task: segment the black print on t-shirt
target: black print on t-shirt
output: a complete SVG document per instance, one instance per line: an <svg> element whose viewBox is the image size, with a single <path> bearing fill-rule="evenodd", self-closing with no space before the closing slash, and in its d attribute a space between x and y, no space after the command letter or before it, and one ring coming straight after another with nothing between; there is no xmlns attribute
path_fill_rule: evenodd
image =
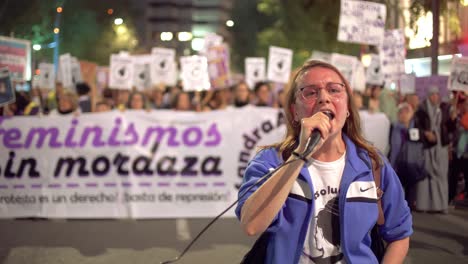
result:
<svg viewBox="0 0 468 264"><path fill-rule="evenodd" d="M331 244L336 248L340 248L340 233L338 196L334 198L329 200L325 206L325 208L318 213L317 218L314 235L316 242L320 240L325 241ZM325 250L318 243L313 243L317 248L313 251L322 253L321 256L308 256L314 263L319 264L325 263L328 264L336 263L343 258L343 253L339 253L338 255L328 256L325 257Z"/></svg>

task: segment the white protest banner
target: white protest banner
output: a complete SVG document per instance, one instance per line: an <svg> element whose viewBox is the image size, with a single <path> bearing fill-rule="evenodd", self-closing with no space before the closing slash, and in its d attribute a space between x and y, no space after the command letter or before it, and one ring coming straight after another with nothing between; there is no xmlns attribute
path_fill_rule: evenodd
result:
<svg viewBox="0 0 468 264"><path fill-rule="evenodd" d="M224 43L225 44L215 45L208 48L206 55L208 62L208 70L212 89L218 89L225 88L229 87L232 83L231 79L230 66L230 55L228 45Z"/></svg>
<svg viewBox="0 0 468 264"><path fill-rule="evenodd" d="M10 74L10 78L13 80L18 81L31 80L31 42L27 40L12 38L8 37L0 36L0 68L4 67L8 67Z"/></svg>
<svg viewBox="0 0 468 264"><path fill-rule="evenodd" d="M416 92L416 76L413 74L405 74L401 76L399 82L400 93L403 94L412 94Z"/></svg>
<svg viewBox="0 0 468 264"><path fill-rule="evenodd" d="M154 58L150 55L134 55L133 58L133 75L134 73L133 82L133 86L137 88L137 90L142 91L146 90L151 88L150 70L150 66Z"/></svg>
<svg viewBox="0 0 468 264"><path fill-rule="evenodd" d="M338 33L338 40L344 42L358 43L372 45L378 45L383 41L386 16L386 5L378 3L363 1L342 0L341 3L339 24Z"/></svg>
<svg viewBox="0 0 468 264"><path fill-rule="evenodd" d="M332 53L331 56L331 64L338 68L350 85L353 84L354 80L353 81L354 73L355 69L358 62L357 58L353 56L340 54L336 53Z"/></svg>
<svg viewBox="0 0 468 264"><path fill-rule="evenodd" d="M59 60L60 81L61 81L64 87L69 89L73 87L72 72L72 59L71 54L68 53L60 55Z"/></svg>
<svg viewBox="0 0 468 264"><path fill-rule="evenodd" d="M289 49L283 48L278 47L270 46L269 51L268 62L267 75L267 79L271 81L285 84L288 83L291 71L293 50Z"/></svg>
<svg viewBox="0 0 468 264"><path fill-rule="evenodd" d="M133 83L133 59L131 56L125 55L116 54L112 54L110 60L110 70L109 87L117 89L126 89L131 90Z"/></svg>
<svg viewBox="0 0 468 264"><path fill-rule="evenodd" d="M210 32L205 35L203 42L203 47L200 51L200 54L204 55L205 54L206 54L210 47L215 46L221 45L223 42L223 38L222 36L215 33Z"/></svg>
<svg viewBox="0 0 468 264"><path fill-rule="evenodd" d="M181 68L181 74L183 85L185 91L196 91L209 90L211 87L208 71L208 67L207 58L202 56L193 55L195 56L186 56L180 58Z"/></svg>
<svg viewBox="0 0 468 264"><path fill-rule="evenodd" d="M9 103L15 101L15 92L13 87L11 81L10 73L8 67L2 67L4 68L0 68L0 107Z"/></svg>
<svg viewBox="0 0 468 264"><path fill-rule="evenodd" d="M448 89L451 90L456 90L468 92L468 57L453 57L452 61L451 72L448 82Z"/></svg>
<svg viewBox="0 0 468 264"><path fill-rule="evenodd" d="M376 54L372 54L371 57L371 61L369 66L367 67L366 72L366 83L373 85L379 85L379 86L384 84L384 76L382 73L380 59L380 55Z"/></svg>
<svg viewBox="0 0 468 264"><path fill-rule="evenodd" d="M152 62L150 66L151 74L150 76L152 84L155 85L163 84L172 86L176 84L177 80L177 66L175 60L175 49L160 48L156 47L152 49Z"/></svg>
<svg viewBox="0 0 468 264"><path fill-rule="evenodd" d="M83 80L82 76L80 63L76 57L71 57L71 73L72 87L75 87L77 83L82 82Z"/></svg>
<svg viewBox="0 0 468 264"><path fill-rule="evenodd" d="M217 215L237 199L237 191L248 162L257 152L257 147L279 142L285 134L285 116L280 109L247 106L227 110L208 112L182 112L166 110L141 111L135 110L88 114L44 117L24 116L0 120L2 126L0 156L0 218L27 217L70 218L164 218L187 217L212 217ZM374 136L373 142L380 150L388 140L388 133L384 114L379 113L372 116L362 118L366 135ZM232 209L226 216L235 216Z"/></svg>
<svg viewBox="0 0 468 264"><path fill-rule="evenodd" d="M210 217L217 215L237 198L237 185L241 183L243 174L248 162L256 152L256 146L274 143L281 139L284 132L284 116L279 109L250 107L201 113L163 110L149 112L130 110L123 113L118 111L70 116L60 116L41 118L29 117L2 119L3 135L15 133L18 137L4 137L1 141L0 156L2 172L0 179L0 218L22 217L29 216L59 218L129 218ZM234 216L232 211L227 215Z"/></svg>
<svg viewBox="0 0 468 264"><path fill-rule="evenodd" d="M311 56L309 60L318 60L323 61L329 63L330 63L331 59L331 53L328 53L320 51L313 51Z"/></svg>
<svg viewBox="0 0 468 264"><path fill-rule="evenodd" d="M39 66L40 73L39 78L39 86L40 88L49 89L55 89L55 69L54 64L46 63L40 63Z"/></svg>
<svg viewBox="0 0 468 264"><path fill-rule="evenodd" d="M385 30L384 40L379 48L380 53L381 67L382 72L384 76L384 81L387 83L393 82L399 80L401 75L405 74L405 64L404 64L406 57L405 42L405 38L404 33L402 29L395 30Z"/></svg>
<svg viewBox="0 0 468 264"><path fill-rule="evenodd" d="M253 89L256 83L259 82L265 81L266 62L265 58L261 57L247 57L245 60L245 80L247 83L250 89Z"/></svg>

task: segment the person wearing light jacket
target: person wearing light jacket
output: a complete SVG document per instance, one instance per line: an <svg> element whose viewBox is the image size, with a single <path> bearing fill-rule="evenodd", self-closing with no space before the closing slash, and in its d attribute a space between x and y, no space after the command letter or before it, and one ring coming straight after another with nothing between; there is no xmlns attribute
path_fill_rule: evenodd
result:
<svg viewBox="0 0 468 264"><path fill-rule="evenodd" d="M379 263L371 248L371 239L370 232L377 223L379 212L378 202L380 199L385 221L379 223L378 228L383 239L388 243L382 263L403 263L409 249L409 237L412 233L412 218L398 177L387 160L370 144L362 137L358 112L353 103L351 88L341 73L333 66L324 62L311 60L307 62L295 72L288 88L284 109L286 117L287 130L285 139L277 144L265 147L251 160L245 171L243 182L239 190L240 201L236 209L236 213L245 232L253 236L262 234L263 263ZM310 153L305 150L312 131L320 131L320 141ZM284 162L290 162L261 182L259 186L251 187L262 177L282 164ZM380 169L381 186L376 186L373 174L373 164Z"/></svg>

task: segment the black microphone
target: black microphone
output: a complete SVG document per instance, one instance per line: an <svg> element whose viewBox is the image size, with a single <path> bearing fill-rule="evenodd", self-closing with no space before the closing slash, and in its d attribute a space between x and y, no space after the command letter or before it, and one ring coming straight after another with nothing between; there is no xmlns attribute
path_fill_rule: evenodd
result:
<svg viewBox="0 0 468 264"><path fill-rule="evenodd" d="M301 156L304 158L308 156L314 149L319 142L321 137L321 134L319 130L318 129L314 129L311 134L306 143L305 150L302 154ZM334 118L334 114L330 111L325 111L321 112L323 113L331 120Z"/></svg>

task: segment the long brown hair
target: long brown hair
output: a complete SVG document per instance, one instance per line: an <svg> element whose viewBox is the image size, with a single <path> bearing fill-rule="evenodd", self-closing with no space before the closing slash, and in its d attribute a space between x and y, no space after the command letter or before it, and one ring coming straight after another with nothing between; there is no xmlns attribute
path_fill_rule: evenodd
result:
<svg viewBox="0 0 468 264"><path fill-rule="evenodd" d="M286 91L286 101L283 108L286 116L286 120L287 132L284 140L271 146L277 148L282 155L283 159L286 160L290 156L292 151L297 147L297 139L300 133L300 123L295 121L292 115L291 108L293 103L295 103L298 86L298 80L309 70L316 67L326 68L331 70L338 74L340 78L345 85L348 98L348 107L349 115L341 131L346 134L357 146L366 150L373 161L380 167L382 161L375 147L368 143L361 134L361 129L359 113L352 99L352 92L348 82L337 68L330 64L322 61L314 60L309 60L294 72Z"/></svg>

